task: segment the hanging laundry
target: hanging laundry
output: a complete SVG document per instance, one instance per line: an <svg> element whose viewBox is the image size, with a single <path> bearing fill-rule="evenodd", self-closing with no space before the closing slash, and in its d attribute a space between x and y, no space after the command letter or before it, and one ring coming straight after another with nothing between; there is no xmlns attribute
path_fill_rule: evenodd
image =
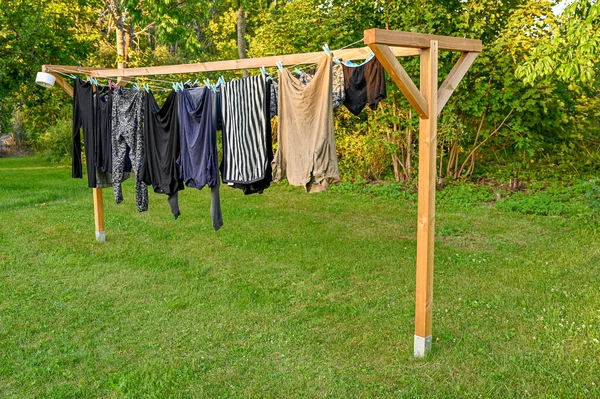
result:
<svg viewBox="0 0 600 399"><path fill-rule="evenodd" d="M211 188L211 216L214 230L219 230L223 223L220 204L218 159L216 137L216 103L211 90L205 86L181 91L177 96L180 133L180 154L177 161L180 175L187 186L200 189L207 185Z"/></svg>
<svg viewBox="0 0 600 399"><path fill-rule="evenodd" d="M279 79L277 78L273 78L271 79L270 102L269 106L270 112L270 117L271 119L278 114L278 93L279 89L278 88L279 84L278 83Z"/></svg>
<svg viewBox="0 0 600 399"><path fill-rule="evenodd" d="M144 94L141 90L119 87L114 91L112 105L112 122L111 127L113 183L114 195L117 204L123 202L122 183L127 176L126 172L126 162L129 151L135 173L136 204L139 212L147 211L148 207L148 189L141 176L142 161L144 157L144 144L142 126L143 118Z"/></svg>
<svg viewBox="0 0 600 399"><path fill-rule="evenodd" d="M155 192L168 195L168 201L173 215L176 220L180 214L178 202L178 191L183 190L184 185L179 173L179 169L176 161L179 156L180 150L179 125L178 120L177 94L173 89L167 98L162 108L158 106L152 92L145 94L143 139L145 146L145 151L141 171L142 180L148 185L152 185Z"/></svg>
<svg viewBox="0 0 600 399"><path fill-rule="evenodd" d="M334 64L332 68L333 79L332 100L332 107L334 110L344 103L345 95L345 89L344 72L341 64ZM271 99L270 110L271 118L278 114L278 79L274 79L271 94ZM314 78L315 70L304 72L297 76L299 81L306 85Z"/></svg>
<svg viewBox="0 0 600 399"><path fill-rule="evenodd" d="M334 133L332 98L332 64L331 56L323 56L318 62L315 76L307 86L290 73L287 69L279 72L279 95L278 148L275 158L273 172L275 181L287 178L290 184L305 187L307 192L317 192L326 190L331 183L339 182L339 176Z"/></svg>
<svg viewBox="0 0 600 399"><path fill-rule="evenodd" d="M271 125L269 117L270 111L270 81L262 75L257 75L226 83L220 86L219 113L219 126L222 130L223 156L221 167L223 182L235 188L239 188L246 194L261 193L270 186L272 179L272 173L271 162L273 158L271 138Z"/></svg>
<svg viewBox="0 0 600 399"><path fill-rule="evenodd" d="M97 152L96 107L94 95L94 91L92 83L76 78L74 82L73 109L72 152L72 178L82 178L81 139L81 129L83 129L83 137L86 159L86 164L88 180L88 187L93 188L111 187L111 177L96 166L98 156Z"/></svg>
<svg viewBox="0 0 600 399"><path fill-rule="evenodd" d="M358 116L367 103L371 109L375 110L379 102L386 98L386 89L384 68L376 57L373 58L359 66L349 66L343 65L343 69L345 84L345 97L344 104L351 113Z"/></svg>
<svg viewBox="0 0 600 399"><path fill-rule="evenodd" d="M112 173L112 141L111 133L112 129L111 125L112 99L112 92L108 89L105 93L101 90L96 90L95 99L96 110L95 113L95 128L96 142L95 146L96 150L96 165L103 173Z"/></svg>

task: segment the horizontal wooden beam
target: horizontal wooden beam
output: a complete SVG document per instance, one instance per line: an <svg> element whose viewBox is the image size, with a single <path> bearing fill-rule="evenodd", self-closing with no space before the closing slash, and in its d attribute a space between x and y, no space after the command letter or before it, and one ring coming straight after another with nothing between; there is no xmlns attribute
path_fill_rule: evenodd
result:
<svg viewBox="0 0 600 399"><path fill-rule="evenodd" d="M479 53L475 52L469 52L467 53L463 53L441 86L438 92L437 107L438 116L440 114L456 88L471 66Z"/></svg>
<svg viewBox="0 0 600 399"><path fill-rule="evenodd" d="M76 66L68 66L46 65L42 65L42 72L56 72L76 74L83 74L87 75L89 72L99 70L103 68L88 67Z"/></svg>
<svg viewBox="0 0 600 399"><path fill-rule="evenodd" d="M482 52L482 44L481 40L435 35L380 29L370 29L364 31L364 43L368 45L375 44L381 44L391 46L425 49L429 47L431 41L437 41L440 50L448 50L466 52Z"/></svg>
<svg viewBox="0 0 600 399"><path fill-rule="evenodd" d="M415 109L421 118L428 118L427 103L426 99L416 86L410 77L398 61L391 49L391 48L385 45L371 44L370 47L385 69L409 102Z"/></svg>
<svg viewBox="0 0 600 399"><path fill-rule="evenodd" d="M243 59L207 62L201 63L121 69L102 69L52 65L44 65L42 70L67 73L77 73L77 70L86 75L97 78L120 77L130 77L175 74L224 71L277 66L277 62L281 61L284 65L314 64L325 52L316 52ZM333 50L332 53L338 58L345 60L362 60L368 58L371 52L369 46L360 48ZM413 56L420 55L422 50L411 48L396 48L392 51L396 57Z"/></svg>

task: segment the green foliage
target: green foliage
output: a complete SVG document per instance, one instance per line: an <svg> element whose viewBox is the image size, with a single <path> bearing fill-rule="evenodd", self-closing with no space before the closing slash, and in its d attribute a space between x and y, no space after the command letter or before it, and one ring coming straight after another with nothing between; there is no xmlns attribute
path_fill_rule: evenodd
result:
<svg viewBox="0 0 600 399"><path fill-rule="evenodd" d="M438 191L436 195L437 199L436 200L442 208L455 209L467 209L484 203L493 201L494 197L493 190L487 186L483 186L470 183L464 183L460 184L451 184Z"/></svg>
<svg viewBox="0 0 600 399"><path fill-rule="evenodd" d="M47 129L44 134L41 135L38 141L38 148L41 152L44 158L53 162L63 162L69 160L71 155L72 131L72 120L58 120L55 124Z"/></svg>
<svg viewBox="0 0 600 399"><path fill-rule="evenodd" d="M514 193L513 195L501 199L497 204L498 209L521 212L525 214L546 215L581 216L590 216L594 218L600 216L598 207L598 203L600 196L600 188L598 185L598 179L593 179L588 182L579 182L571 186L567 186L559 183L554 183L547 187L533 187L526 191Z"/></svg>
<svg viewBox="0 0 600 399"><path fill-rule="evenodd" d="M48 127L70 116L69 100L60 89L44 90L32 84L35 73L43 63L104 67L116 65L116 17L121 16L129 39L128 62L129 67L172 64L237 58L236 13L241 5L246 10L248 50L250 57L320 50L326 42L333 50L361 40L364 29L376 27L483 39L484 50L456 90L443 112L439 123L437 163L440 177L463 179L473 175L488 176L499 173L497 167L537 176L590 172L600 167L600 89L587 80L589 65L597 66L598 2L578 0L557 18L552 12L552 2L533 0L414 1L336 0L177 2L170 0L126 1L104 0L68 2L64 1L0 0L0 91L0 127L3 133L12 131L15 112L21 119L18 132L27 134L27 143L35 145ZM343 110L336 112L336 134L342 178L370 180L393 179L408 181L416 177L418 157L418 117L393 83L388 80L388 97L375 111L367 110L357 119ZM440 84L459 57L457 53L440 51ZM163 76L162 80L216 78L222 74L228 79L240 76L241 71L184 76ZM402 64L418 85L419 68L418 57L402 58ZM569 79L558 78L548 70L565 75L567 65L578 72ZM165 83L149 81L154 88L168 87ZM531 67L536 79L523 70Z"/></svg>
<svg viewBox="0 0 600 399"><path fill-rule="evenodd" d="M332 186L331 191L341 193L352 195L368 195L378 197L397 199L401 199L410 201L414 201L417 199L416 192L411 191L406 185L398 182L393 183L389 182L369 183L358 178L355 182L345 181L336 186Z"/></svg>
<svg viewBox="0 0 600 399"><path fill-rule="evenodd" d="M600 64L600 3L593 0L576 0L571 2L560 16L561 24L555 25L542 37L536 43L527 62L516 69L516 74L527 82L532 84L541 77L550 76L569 82L576 82L591 85L599 79L598 71Z"/></svg>

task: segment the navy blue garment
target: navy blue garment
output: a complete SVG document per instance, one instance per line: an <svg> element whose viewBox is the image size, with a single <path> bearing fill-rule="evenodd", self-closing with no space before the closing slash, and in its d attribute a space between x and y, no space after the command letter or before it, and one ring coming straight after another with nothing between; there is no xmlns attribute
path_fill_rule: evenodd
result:
<svg viewBox="0 0 600 399"><path fill-rule="evenodd" d="M176 91L171 91L163 106L158 106L152 92L148 93L145 97L143 139L146 147L142 162L141 175L144 182L149 185L153 185L154 192L168 194L168 201L173 215L176 220L180 214L178 203L178 191L185 189L183 182L180 176L177 161L180 151L179 125L178 118L177 95Z"/></svg>
<svg viewBox="0 0 600 399"><path fill-rule="evenodd" d="M189 187L200 189L207 185L211 188L211 215L214 229L218 230L223 224L220 205L217 144L216 143L216 106L212 91L205 87L200 87L182 91L177 94L180 135L180 153L178 161L180 175L185 183Z"/></svg>

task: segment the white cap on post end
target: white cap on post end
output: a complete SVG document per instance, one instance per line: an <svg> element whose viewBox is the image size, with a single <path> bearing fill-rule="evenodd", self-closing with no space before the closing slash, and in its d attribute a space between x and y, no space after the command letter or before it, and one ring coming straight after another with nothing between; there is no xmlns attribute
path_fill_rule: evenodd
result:
<svg viewBox="0 0 600 399"><path fill-rule="evenodd" d="M36 76L36 84L46 88L50 88L54 86L56 80L55 76L45 72L38 72Z"/></svg>
<svg viewBox="0 0 600 399"><path fill-rule="evenodd" d="M426 356L431 350L432 344L432 337L431 335L427 337L422 337L415 335L414 338L414 356L418 358L422 358Z"/></svg>

